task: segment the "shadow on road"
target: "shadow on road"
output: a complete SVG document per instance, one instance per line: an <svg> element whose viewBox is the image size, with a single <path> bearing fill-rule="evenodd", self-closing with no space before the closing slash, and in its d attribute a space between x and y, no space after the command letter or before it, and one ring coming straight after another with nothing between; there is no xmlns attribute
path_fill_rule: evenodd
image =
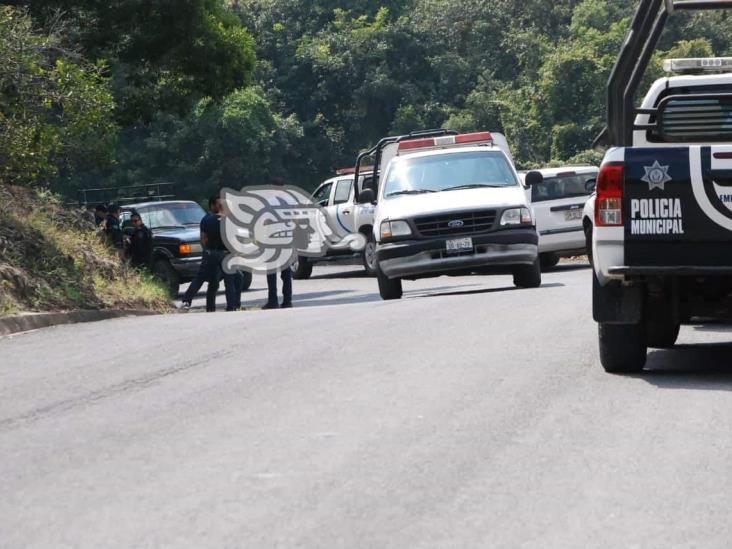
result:
<svg viewBox="0 0 732 549"><path fill-rule="evenodd" d="M504 292L516 290L523 290L512 285L504 287L460 290L449 292L433 293L439 290L447 289L451 289L450 287L446 288L436 288L425 291L421 291L418 293L410 293L409 298L438 297L451 296L468 295L490 293ZM565 285L561 283L551 283L547 284L542 284L540 288L564 287ZM465 288L464 286L460 286L461 288Z"/></svg>
<svg viewBox="0 0 732 549"><path fill-rule="evenodd" d="M707 344L679 345L669 350L653 350L649 352L645 372L637 377L661 388L676 389L732 390L732 343L705 343Z"/></svg>
<svg viewBox="0 0 732 549"><path fill-rule="evenodd" d="M542 272L549 273L566 272L578 270L589 269L590 267L589 262L577 262L573 263L561 263L556 266L549 268L542 268Z"/></svg>
<svg viewBox="0 0 732 549"><path fill-rule="evenodd" d="M348 271L342 271L331 273L326 274L314 275L309 278L311 280L344 279L363 278L373 278L367 274L365 270L362 267L361 269Z"/></svg>

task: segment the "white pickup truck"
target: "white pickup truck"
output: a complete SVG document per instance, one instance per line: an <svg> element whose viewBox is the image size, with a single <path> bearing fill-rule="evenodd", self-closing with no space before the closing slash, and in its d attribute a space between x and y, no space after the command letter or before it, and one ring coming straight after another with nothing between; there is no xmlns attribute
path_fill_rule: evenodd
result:
<svg viewBox="0 0 732 549"><path fill-rule="evenodd" d="M648 91L639 109L631 103L667 18L678 10L732 8L731 1L702 2L645 0L641 2L608 84L608 129L597 141L609 145L598 176L596 193L584 210L593 223L588 227L592 246L593 276L593 315L599 326L599 348L602 365L608 372L632 372L644 369L648 347L664 348L675 345L681 323L727 320L732 316L732 58L668 60L665 68L676 75L658 79Z"/></svg>
<svg viewBox="0 0 732 549"><path fill-rule="evenodd" d="M299 257L293 267L293 276L297 279L306 279L310 277L314 266L317 262L346 260L351 259L360 259L368 275L375 275L375 244L373 233L374 206L370 204L358 204L355 199L356 191L353 184L355 176L347 170L342 170L339 176L328 179L316 188L312 195L314 203L322 207L325 211L330 226L337 231L339 236L344 237L351 233L362 233L366 238L365 248L355 254L350 250L344 251L329 250L324 257ZM363 189L364 183L370 184L371 176L370 172L363 172L359 177L359 189Z"/></svg>
<svg viewBox="0 0 732 549"><path fill-rule="evenodd" d="M402 297L402 280L500 270L512 272L515 286L531 288L541 285L536 229L525 187L521 183L510 156L507 143L502 135L485 132L461 134L440 130L388 139L377 153L376 171L378 184L377 194L370 189L362 191L359 198L361 203L377 202L374 218L374 235L376 243L376 268L380 295L385 301ZM541 182L541 173L531 172L526 175L526 186ZM381 176L379 166L386 166Z"/></svg>

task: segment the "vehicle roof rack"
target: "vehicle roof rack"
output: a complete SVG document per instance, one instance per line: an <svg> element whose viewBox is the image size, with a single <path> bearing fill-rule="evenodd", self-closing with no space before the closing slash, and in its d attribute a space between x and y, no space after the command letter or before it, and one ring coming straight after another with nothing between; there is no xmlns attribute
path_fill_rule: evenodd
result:
<svg viewBox="0 0 732 549"><path fill-rule="evenodd" d="M646 71L648 64L657 45L668 18L675 11L732 9L732 0L641 0L633 18L629 30L607 84L607 126L592 144L596 147L619 146L627 146L632 144L633 121L636 113L633 103L639 85Z"/></svg>
<svg viewBox="0 0 732 549"><path fill-rule="evenodd" d="M357 158L354 175L354 181L358 182L362 162L367 158L374 157L373 165L369 164L370 171L373 170L372 176L377 183L381 170L381 157L383 149L390 144L412 139L421 138L435 137L447 135L458 135L458 131L440 128L436 129L413 131L408 134L397 136L391 136L383 138L376 145L370 149L361 153ZM356 183L355 190L355 200L358 201L359 187Z"/></svg>
<svg viewBox="0 0 732 549"><path fill-rule="evenodd" d="M149 184L118 187L82 189L78 191L78 204L83 207L93 204L104 204L113 203L121 205L138 202L147 202L168 200L176 198L175 191L175 182L162 182Z"/></svg>

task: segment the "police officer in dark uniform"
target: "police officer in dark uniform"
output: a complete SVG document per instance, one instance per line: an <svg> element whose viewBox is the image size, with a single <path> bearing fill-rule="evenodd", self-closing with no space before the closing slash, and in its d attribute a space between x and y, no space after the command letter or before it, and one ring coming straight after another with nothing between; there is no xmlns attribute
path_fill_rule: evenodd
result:
<svg viewBox="0 0 732 549"><path fill-rule="evenodd" d="M204 250L204 256L206 280L208 284L206 295L206 312L214 312L216 308L216 298L221 278L224 279L227 306L226 311L234 311L241 308L241 273L229 274L223 271L222 263L228 252L221 236L221 208L219 196L214 196L209 199L210 213L204 217L201 223L201 240ZM192 299L193 295L187 292L184 297L184 301Z"/></svg>
<svg viewBox="0 0 732 549"><path fill-rule="evenodd" d="M131 264L135 267L148 267L151 263L153 247L153 235L151 230L145 226L139 213L135 211L131 215L131 221L133 230L130 236L129 245L129 251Z"/></svg>
<svg viewBox="0 0 732 549"><path fill-rule="evenodd" d="M115 205L110 205L108 208L108 214L105 223L105 227L104 231L110 244L120 252L121 254L124 246L124 235L120 225L119 217L120 215L120 208Z"/></svg>

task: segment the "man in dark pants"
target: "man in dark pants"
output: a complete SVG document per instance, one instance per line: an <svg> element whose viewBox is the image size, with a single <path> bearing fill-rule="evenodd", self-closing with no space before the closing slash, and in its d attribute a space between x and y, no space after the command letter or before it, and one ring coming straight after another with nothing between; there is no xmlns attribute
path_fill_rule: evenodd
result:
<svg viewBox="0 0 732 549"><path fill-rule="evenodd" d="M182 299L182 307L189 308L195 295L196 295L202 286L209 278L209 256L204 249L200 266L196 275L189 285ZM209 212L201 219L200 226L201 242L203 242L204 236L203 227L209 216L216 215L211 208L215 207L217 197L211 197L209 200Z"/></svg>
<svg viewBox="0 0 732 549"><path fill-rule="evenodd" d="M138 268L150 267L153 248L153 235L151 230L145 226L138 212L133 212L130 219L133 228L133 232L130 236L129 252L131 265Z"/></svg>
<svg viewBox="0 0 732 549"><path fill-rule="evenodd" d="M242 278L241 273L231 274L225 273L222 268L222 262L228 252L221 237L220 226L220 201L218 196L212 196L209 200L209 213L202 220L200 225L201 235L201 242L204 249L201 266L196 277L191 283L182 300L184 307L189 307L193 298L200 288L204 281L208 283L206 295L206 312L214 312L216 308L216 295L218 291L221 278L224 278L227 305L226 311L238 310L241 306L241 300Z"/></svg>
<svg viewBox="0 0 732 549"><path fill-rule="evenodd" d="M267 303L261 308L265 309L292 308L292 272L289 266L281 271L280 274L283 286L283 301L281 305L278 303L277 290L277 277L276 273L267 274L268 298ZM271 178L270 185L277 187L284 187L285 183L282 178L276 176Z"/></svg>
<svg viewBox="0 0 732 549"><path fill-rule="evenodd" d="M292 308L292 272L289 266L280 273L283 286L282 290L283 296L283 301L281 305L278 303L277 290L277 273L272 273L267 275L268 294L268 302L261 308L265 309Z"/></svg>

